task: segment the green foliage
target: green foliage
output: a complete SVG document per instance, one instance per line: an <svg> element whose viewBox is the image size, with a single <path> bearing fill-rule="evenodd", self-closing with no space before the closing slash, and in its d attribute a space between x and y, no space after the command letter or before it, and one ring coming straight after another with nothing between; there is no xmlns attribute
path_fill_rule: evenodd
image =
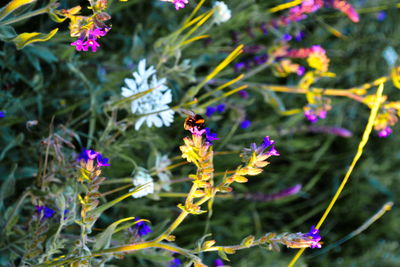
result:
<svg viewBox="0 0 400 267"><path fill-rule="evenodd" d="M175 164L184 164L179 149L187 132L182 128L186 115L176 113L171 127L158 128L142 126L139 131L134 131L134 124L141 116L130 112L130 102L150 94L153 88L127 98L121 97L121 88L143 58L157 69L157 78L166 78L174 100L171 105L193 110L206 118L206 124L221 140L214 141L216 181L222 181L226 171L240 164L239 151L267 135L272 137L281 156L273 159L263 173L255 177L251 176L246 184L234 183L232 197L214 197L211 213L188 217L173 233L180 247L194 250L196 242L208 233L220 246L238 244L246 246L269 232L307 232L319 219L342 179L355 153L369 114L369 107L346 97L333 97L327 119L311 124L304 120L302 109L307 103L306 96L269 90L271 85L297 88L301 78L294 74L283 77L274 76L275 66L268 64L241 70L246 78L220 91L213 91L218 86L238 76L232 65L252 59L253 54L244 52L194 95L200 102L180 107L191 88L196 88L227 56L238 44L262 46L258 56L280 46L282 34L302 31L306 34L302 41L290 41L291 48L309 47L318 44L325 48L330 59L329 69L336 77L321 77L311 86L319 88L353 88L390 74L390 66L381 55L386 47L393 47L398 53L400 32L398 10L393 1L350 1L360 13L360 23L353 23L343 14L332 9L323 9L290 26L270 29L268 35L263 35L259 28L260 23L279 18L288 11L272 14L265 11L283 1L226 1L232 11L232 19L217 26L208 21L189 37L177 32L194 8L196 1L190 0L187 8L176 11L172 4L155 0L129 0L128 2L110 1L107 11L111 16L112 28L99 42L101 46L97 52L78 52L70 45L77 37L70 37L67 20L58 11L74 7L77 1L60 1L60 6L51 5L56 1L12 1L0 10L0 109L6 112L0 120L0 266L35 265L66 255L90 254L90 247L99 250L142 241L132 231L135 227L125 220L133 217L150 219L153 232L148 239L154 238L163 232L179 214L178 204L183 202L182 195L168 197L168 193L188 193L191 183L187 178L196 171L192 165L180 165L170 170L172 177L171 192L165 192L158 176L157 159L164 154ZM398 266L400 262L398 255L400 234L398 223L399 214L397 197L400 193L397 168L400 161L398 125L394 125L392 136L383 140L373 133L361 159L344 191L321 230L324 244L331 244L358 228L366 221L387 201L394 201L394 208L360 234L322 255L314 256L315 250L307 250L295 266ZM99 217L88 235L87 248L80 243L81 227L78 223L81 218L78 196L87 193L85 185L77 182L77 156L83 147L99 151L109 158L111 166L101 169L106 180L96 189L98 205L91 210L93 217ZM211 267L214 259L228 257L232 266L287 266L295 251L281 247L281 252L273 252L267 247L254 247L228 254L222 250L201 254L203 262ZM93 259L92 266L167 266L173 256L168 251L153 248L137 251L123 257L112 255ZM146 168L156 183L155 194L140 198L131 198L132 179L139 168ZM301 192L288 197L263 201L254 197L259 193L270 195L297 184L302 184ZM206 117L204 103L219 98L227 107L225 112ZM35 209L36 205L46 205L55 211L54 217L45 221L40 219ZM389 79L385 84L385 93L391 101L398 101L400 95ZM220 97L242 85L248 85L249 98L242 98L237 94ZM325 127L341 127L351 132L352 136L348 137L327 133ZM176 44L202 34L210 35L210 39L198 40L182 47ZM197 15L210 11L213 4L207 0ZM240 124L245 118L252 121L250 129L241 129ZM386 20L378 21L376 17L380 9L386 11ZM240 43L231 42L231 31L239 33ZM343 38L334 37L329 26L344 34ZM309 68L306 60L296 58L295 63ZM37 16L21 19L25 15L38 10ZM81 13L86 16L92 12L85 9ZM89 4L85 1L79 1L83 8ZM253 28L253 38L247 33Z"/></svg>

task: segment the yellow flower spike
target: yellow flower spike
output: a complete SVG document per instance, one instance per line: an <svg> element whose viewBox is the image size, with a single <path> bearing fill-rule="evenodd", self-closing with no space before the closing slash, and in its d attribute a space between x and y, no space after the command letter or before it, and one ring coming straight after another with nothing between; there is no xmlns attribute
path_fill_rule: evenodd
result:
<svg viewBox="0 0 400 267"><path fill-rule="evenodd" d="M272 8L268 9L268 12L273 13L283 10L288 9L301 4L302 2L302 0L294 0L292 1L287 3L281 4Z"/></svg>

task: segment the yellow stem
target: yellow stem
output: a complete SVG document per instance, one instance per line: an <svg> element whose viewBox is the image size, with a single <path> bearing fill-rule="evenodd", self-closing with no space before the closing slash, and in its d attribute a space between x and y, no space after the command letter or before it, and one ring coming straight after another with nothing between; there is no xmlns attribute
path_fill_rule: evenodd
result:
<svg viewBox="0 0 400 267"><path fill-rule="evenodd" d="M383 90L383 82L379 87L376 94L376 99L374 104L371 110L368 122L363 134L362 139L358 147L357 152L345 176L335 194L324 213L319 221L316 226L316 229L319 229L327 217L333 207L348 181L350 176L362 154L364 148L367 143L375 121L381 102ZM305 250L305 248L301 248L289 264L288 267L292 267Z"/></svg>

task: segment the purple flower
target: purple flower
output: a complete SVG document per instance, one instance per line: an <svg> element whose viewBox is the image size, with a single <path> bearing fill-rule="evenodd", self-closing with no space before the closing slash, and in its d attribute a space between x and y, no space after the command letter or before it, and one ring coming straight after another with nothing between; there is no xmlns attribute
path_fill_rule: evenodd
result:
<svg viewBox="0 0 400 267"><path fill-rule="evenodd" d="M76 47L74 48L78 51L88 51L88 47L85 41L84 43L82 39L79 39L69 45L74 46Z"/></svg>
<svg viewBox="0 0 400 267"><path fill-rule="evenodd" d="M305 72L305 67L301 66L299 66L298 71L297 69L296 73L298 76L302 76Z"/></svg>
<svg viewBox="0 0 400 267"><path fill-rule="evenodd" d="M106 166L110 166L109 162L108 164L109 159L104 157L104 159L100 153L97 157L97 166L100 167Z"/></svg>
<svg viewBox="0 0 400 267"><path fill-rule="evenodd" d="M219 138L217 138L217 134L215 133L211 133L211 132L209 128L205 128L206 136L207 141L212 144L212 141L217 140L219 140Z"/></svg>
<svg viewBox="0 0 400 267"><path fill-rule="evenodd" d="M295 36L295 40L297 41L300 41L304 38L305 34L303 31L298 32Z"/></svg>
<svg viewBox="0 0 400 267"><path fill-rule="evenodd" d="M97 28L95 29L91 31L90 30L90 35L94 37L95 38L97 38L102 37L106 35L110 29L111 28Z"/></svg>
<svg viewBox="0 0 400 267"><path fill-rule="evenodd" d="M173 0L173 4L175 5L176 10L179 10L180 8L184 8L187 3L188 3L188 0Z"/></svg>
<svg viewBox="0 0 400 267"><path fill-rule="evenodd" d="M97 51L97 47L100 47L99 43L94 39L89 39L89 40L85 42L86 46L89 48L91 48L92 52L96 52Z"/></svg>
<svg viewBox="0 0 400 267"><path fill-rule="evenodd" d="M169 267L178 267L182 265L180 264L182 264L180 259L179 258L175 258L169 262Z"/></svg>
<svg viewBox="0 0 400 267"><path fill-rule="evenodd" d="M36 210L36 211L40 217L43 213L43 219L47 219L52 217L54 215L55 211L50 208L49 208L45 206L35 206Z"/></svg>
<svg viewBox="0 0 400 267"><path fill-rule="evenodd" d="M308 109L304 111L304 115L306 119L312 123L314 123L318 121L318 118L314 111L310 109Z"/></svg>
<svg viewBox="0 0 400 267"><path fill-rule="evenodd" d="M226 105L224 104L218 104L216 108L217 112L221 113L225 111Z"/></svg>
<svg viewBox="0 0 400 267"><path fill-rule="evenodd" d="M249 93L245 90L240 90L242 91L237 92L242 98L247 99L249 97Z"/></svg>
<svg viewBox="0 0 400 267"><path fill-rule="evenodd" d="M310 233L305 234L305 236L312 240L312 244L311 244L310 248L321 248L321 244L318 242L322 239L320 235L319 234L319 230L312 226L309 232Z"/></svg>
<svg viewBox="0 0 400 267"><path fill-rule="evenodd" d="M240 127L243 129L247 129L246 128L250 127L251 123L251 121L249 120L244 120L240 123Z"/></svg>
<svg viewBox="0 0 400 267"><path fill-rule="evenodd" d="M211 117L217 110L217 108L210 106L206 108L206 113L205 113L207 117Z"/></svg>
<svg viewBox="0 0 400 267"><path fill-rule="evenodd" d="M292 36L291 35L286 33L287 34L284 34L282 38L284 41L288 41L292 40Z"/></svg>
<svg viewBox="0 0 400 267"><path fill-rule="evenodd" d="M381 11L377 13L376 16L376 17L378 21L382 21L386 19L387 15L388 14L384 11Z"/></svg>
<svg viewBox="0 0 400 267"><path fill-rule="evenodd" d="M86 164L89 160L97 160L97 167L110 166L109 162L108 164L109 159L102 156L101 153L97 152L93 150L88 150L85 148L84 147L82 151L77 158L78 162L79 161L83 160Z"/></svg>
<svg viewBox="0 0 400 267"><path fill-rule="evenodd" d="M240 72L242 69L246 68L246 64L243 62L239 62L234 65L235 72Z"/></svg>
<svg viewBox="0 0 400 267"><path fill-rule="evenodd" d="M152 232L151 228L145 223L147 222L141 221L136 224L135 225L136 228L139 236L141 237L146 235ZM140 220L136 218L135 221L139 221Z"/></svg>
<svg viewBox="0 0 400 267"><path fill-rule="evenodd" d="M267 35L268 34L268 30L265 23L262 23L260 26L260 28L264 35Z"/></svg>
<svg viewBox="0 0 400 267"><path fill-rule="evenodd" d="M382 130L378 132L378 136L381 138L385 138L391 135L393 131L388 125L387 127Z"/></svg>
<svg viewBox="0 0 400 267"><path fill-rule="evenodd" d="M218 260L217 258L214 262L214 267L217 267L224 266L224 262L222 260L218 258Z"/></svg>
<svg viewBox="0 0 400 267"><path fill-rule="evenodd" d="M260 154L265 152L264 151L269 147L270 147L268 151L266 152L265 153L266 154L270 156L278 156L280 155L273 145L276 142L272 140L270 140L269 136L265 136L267 137L264 137L264 142L258 147L254 142L251 146L251 148L256 154Z"/></svg>
<svg viewBox="0 0 400 267"><path fill-rule="evenodd" d="M4 111L0 111L0 118L4 118L5 116L5 112Z"/></svg>
<svg viewBox="0 0 400 267"><path fill-rule="evenodd" d="M204 129L199 130L198 127L194 126L196 127L191 127L189 130L192 134L197 136L201 136L207 131Z"/></svg>

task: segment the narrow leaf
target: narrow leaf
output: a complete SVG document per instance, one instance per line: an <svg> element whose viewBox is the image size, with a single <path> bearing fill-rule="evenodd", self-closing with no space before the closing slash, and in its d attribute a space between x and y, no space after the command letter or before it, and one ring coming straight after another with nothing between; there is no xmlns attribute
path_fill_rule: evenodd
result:
<svg viewBox="0 0 400 267"><path fill-rule="evenodd" d="M59 28L56 28L49 33L47 34L35 32L31 33L23 33L19 35L13 39L12 40L16 45L17 49L21 49L25 47L27 45L31 43L48 41L50 39L57 33L58 29Z"/></svg>
<svg viewBox="0 0 400 267"><path fill-rule="evenodd" d="M0 10L0 20L1 20L7 16L15 10L22 6L36 1L37 0L13 0L10 2Z"/></svg>
<svg viewBox="0 0 400 267"><path fill-rule="evenodd" d="M107 248L109 247L113 233L114 233L116 228L120 223L134 219L134 217L128 217L130 218L125 218L117 221L113 223L106 228L106 230L96 237L96 241L93 248L95 251Z"/></svg>

